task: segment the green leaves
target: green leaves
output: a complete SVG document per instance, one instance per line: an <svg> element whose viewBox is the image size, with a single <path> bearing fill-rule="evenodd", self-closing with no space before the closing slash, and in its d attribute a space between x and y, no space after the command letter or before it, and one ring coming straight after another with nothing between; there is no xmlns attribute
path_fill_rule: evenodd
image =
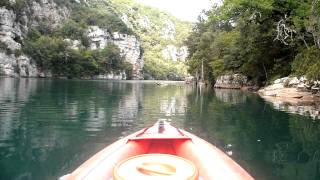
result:
<svg viewBox="0 0 320 180"><path fill-rule="evenodd" d="M299 53L295 58L295 59L292 64L292 69L295 74L300 76L305 75L310 79L316 80L320 79L320 51L316 46L315 48L314 46L309 49L306 49Z"/></svg>
<svg viewBox="0 0 320 180"><path fill-rule="evenodd" d="M120 51L118 47L114 45L107 45L104 49L100 50L74 49L69 48L68 45L61 36L57 36L58 33L54 36L41 35L37 30L32 30L24 41L23 52L31 57L36 63L39 68L44 71L52 71L53 75L58 76L65 76L70 78L75 77L82 77L91 76L112 71L125 70L129 72L129 65L125 63L123 58L120 54Z"/></svg>
<svg viewBox="0 0 320 180"><path fill-rule="evenodd" d="M311 0L285 0L281 1L267 0L225 0L222 6L213 8L210 12L208 20L204 22L199 22L196 28L188 39L187 44L190 50L190 54L188 62L190 65L190 72L196 72L199 67L200 62L204 59L212 67L211 72L205 72L209 76L216 77L216 75L231 72L239 72L244 74L256 82L265 82L274 77L288 76L292 72L301 75L307 74L309 77L314 79L319 78L319 58L317 55L320 45L316 42L320 42L320 24L318 12L320 8ZM314 47L307 50L307 47ZM291 70L290 65L293 61Z"/></svg>

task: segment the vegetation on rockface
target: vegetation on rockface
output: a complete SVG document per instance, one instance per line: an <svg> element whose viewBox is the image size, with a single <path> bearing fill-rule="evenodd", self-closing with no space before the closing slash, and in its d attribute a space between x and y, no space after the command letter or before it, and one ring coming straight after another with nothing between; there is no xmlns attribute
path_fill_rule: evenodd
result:
<svg viewBox="0 0 320 180"><path fill-rule="evenodd" d="M187 68L184 62L179 61L175 62L171 60L165 60L162 54L162 50L166 48L167 45L173 45L177 47L181 47L188 36L191 29L191 24L187 22L183 22L164 12L162 12L154 8L144 6L135 2L131 0L110 0L105 2L109 3L116 11L117 11L118 15L124 17L123 19L126 19L127 23L131 24L133 30L140 38L142 46L144 53L144 69L145 79L152 77L156 79L180 79L185 76L187 72ZM167 39L163 37L163 31L166 26L168 22L173 22L175 30L174 39Z"/></svg>
<svg viewBox="0 0 320 180"><path fill-rule="evenodd" d="M32 30L24 41L23 52L29 55L35 61L37 65L41 70L46 71L51 70L55 76L80 77L86 77L95 75L116 70L127 70L127 64L120 55L120 51L118 47L111 44L100 50L78 49L71 49L66 41L62 37L58 36L54 36L42 35L36 30Z"/></svg>
<svg viewBox="0 0 320 180"><path fill-rule="evenodd" d="M24 39L22 49L24 53L31 57L36 63L39 68L44 71L51 71L54 76L66 76L70 78L75 77L91 77L91 76L113 71L113 72L124 71L128 73L132 73L132 65L129 63L124 61L124 58L120 54L120 49L116 46L112 44L107 45L104 49L92 50L89 49L89 38L85 35L89 25L96 25L102 28L106 28L111 32L118 32L132 34L132 32L114 13L107 11L100 12L93 8L76 3L72 4L73 1L68 1L67 5L71 8L72 12L70 19L60 26L56 28L52 28L48 22L44 21L40 22L39 26L29 31L28 36ZM80 40L80 44L78 49L72 49L65 39Z"/></svg>
<svg viewBox="0 0 320 180"><path fill-rule="evenodd" d="M306 75L312 79L319 79L320 59L320 24L319 20L320 12L320 2L316 0L286 0L282 1L268 0L259 0L255 1L247 0L225 0L221 6L214 6L211 10L207 12L208 19L200 19L186 42L189 49L189 53L188 64L190 73L195 74L200 71L201 65L203 60L205 73L204 78L208 81L213 82L220 74L235 73L242 73L248 76L251 81L256 84L263 84L277 77L287 76L291 74Z"/></svg>

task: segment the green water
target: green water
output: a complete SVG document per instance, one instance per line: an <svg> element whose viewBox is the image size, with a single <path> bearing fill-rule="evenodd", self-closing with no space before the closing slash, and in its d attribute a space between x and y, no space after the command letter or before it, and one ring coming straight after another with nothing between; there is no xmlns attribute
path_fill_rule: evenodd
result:
<svg viewBox="0 0 320 180"><path fill-rule="evenodd" d="M320 124L310 118L278 111L254 94L228 90L218 90L214 91L187 86L182 83L157 85L153 82L121 82L61 80L25 79L15 79L1 78L0 83L0 179L6 180L15 179L54 179L73 170L97 151L126 135L153 123L158 119L169 119L174 125L187 130L199 136L216 145L226 152L257 179L320 179Z"/></svg>

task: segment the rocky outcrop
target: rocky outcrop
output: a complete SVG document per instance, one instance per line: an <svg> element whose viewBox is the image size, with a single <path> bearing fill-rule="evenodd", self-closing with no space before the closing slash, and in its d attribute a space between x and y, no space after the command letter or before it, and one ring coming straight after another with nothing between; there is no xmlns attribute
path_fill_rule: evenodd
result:
<svg viewBox="0 0 320 180"><path fill-rule="evenodd" d="M70 10L64 6L58 6L54 1L48 0L40 0L36 1L33 1L30 7L30 11L32 12L31 16L32 26L37 26L42 24L43 23L47 23L45 24L51 27L54 28L61 24L61 22L62 22L70 16Z"/></svg>
<svg viewBox="0 0 320 180"><path fill-rule="evenodd" d="M126 14L122 14L121 19L126 25L128 28L132 29L133 27L132 23L130 22L127 15Z"/></svg>
<svg viewBox="0 0 320 180"><path fill-rule="evenodd" d="M230 75L223 75L218 77L214 86L215 88L232 89L241 89L242 87L247 85L247 81L248 81L246 76L239 74L232 74Z"/></svg>
<svg viewBox="0 0 320 180"><path fill-rule="evenodd" d="M35 64L31 62L31 61L28 57L24 56L15 57L14 55L8 55L3 52L0 52L0 75L4 76L15 77L37 77L39 74Z"/></svg>
<svg viewBox="0 0 320 180"><path fill-rule="evenodd" d="M185 62L186 59L188 55L188 48L185 46L181 46L183 47L178 48L174 45L167 45L165 49L162 50L162 55L166 60L170 60L175 61L173 62L180 61Z"/></svg>
<svg viewBox="0 0 320 180"><path fill-rule="evenodd" d="M174 40L175 38L176 31L174 23L171 20L167 20L164 25L163 29L162 30L162 38L170 40Z"/></svg>
<svg viewBox="0 0 320 180"><path fill-rule="evenodd" d="M295 101L300 103L305 102L309 102L313 101L317 99L317 94L319 93L320 83L319 81L310 81L306 78L304 76L299 78L297 77L286 77L279 79L275 80L272 84L263 88L258 91L260 95L265 96L277 97L279 99L283 99L284 101L293 102Z"/></svg>
<svg viewBox="0 0 320 180"><path fill-rule="evenodd" d="M105 47L108 43L111 43L112 39L111 34L105 29L101 29L100 27L96 26L91 26L88 28L87 35L90 40L90 48L93 49L101 49Z"/></svg>
<svg viewBox="0 0 320 180"><path fill-rule="evenodd" d="M142 28L147 30L151 29L151 25L152 26L150 21L148 17L147 16L144 16L140 17L138 21L138 25Z"/></svg>
<svg viewBox="0 0 320 180"><path fill-rule="evenodd" d="M285 111L296 114L305 115L309 116L315 119L319 119L320 117L319 111L320 105L319 88L320 84L319 81L310 81L304 77L285 77L274 81L273 84L259 90L258 92L266 101L271 103L277 109Z"/></svg>
<svg viewBox="0 0 320 180"><path fill-rule="evenodd" d="M14 12L3 7L1 7L0 10L0 41L7 46L8 49L13 50L20 49L22 45L14 40L22 36L21 34L21 30L18 23L16 21L16 16Z"/></svg>
<svg viewBox="0 0 320 180"><path fill-rule="evenodd" d="M5 7L0 7L0 42L2 46L0 48L0 71L1 75L5 76L16 77L35 77L47 74L48 73L39 73L35 65L27 56L13 55L21 49L21 44L29 29L36 26L41 25L45 23L49 28L54 28L70 16L70 10L63 6L58 6L54 1L44 0L39 0L37 1L26 1L25 6L17 13ZM15 1L10 2L14 5Z"/></svg>
<svg viewBox="0 0 320 180"><path fill-rule="evenodd" d="M62 5L57 5L54 1L48 0L40 0L36 1L25 1L27 6L23 8L21 12L17 13L4 7L0 8L0 53L0 72L2 76L21 77L43 77L50 76L50 72L39 72L33 62L26 56L17 57L14 55L16 51L20 51L22 41L30 28L38 26L47 26L52 29L54 29L70 16L70 10ZM125 58L125 60L133 65L133 73L132 77L135 79L143 79L142 75L143 61L140 44L139 40L135 36L118 33L116 32L111 34L107 29L102 29L97 26L90 26L87 31L87 35L90 40L90 49L103 49L108 43L112 43L118 46L121 51L121 53ZM80 40L69 39L65 39L71 48L78 49L82 47ZM107 78L113 77L119 79L118 75L115 75L111 74L101 75ZM125 23L130 23L124 14L122 18ZM86 1L78 0L77 3L87 3ZM148 19L144 18L146 24Z"/></svg>
<svg viewBox="0 0 320 180"><path fill-rule="evenodd" d="M118 46L121 52L121 53L125 58L125 60L133 65L133 79L143 79L142 73L142 69L144 64L142 54L140 50L141 48L139 40L134 36L132 35L128 35L115 32L114 34L113 32L113 43Z"/></svg>
<svg viewBox="0 0 320 180"><path fill-rule="evenodd" d="M100 27L96 26L90 26L87 33L88 33L88 37L90 41L90 45L91 49L101 49L107 46L108 43L112 43L119 47L121 54L125 59L125 60L133 65L133 79L143 79L142 73L143 63L142 52L139 50L141 49L139 40L134 36L133 35L129 35L116 32L112 33L113 34L109 33L107 29L101 29ZM109 76L107 75L103 75L107 77Z"/></svg>
<svg viewBox="0 0 320 180"><path fill-rule="evenodd" d="M110 72L111 73L100 75L94 76L93 79L106 80L126 80L127 78L127 76L125 72L116 73Z"/></svg>

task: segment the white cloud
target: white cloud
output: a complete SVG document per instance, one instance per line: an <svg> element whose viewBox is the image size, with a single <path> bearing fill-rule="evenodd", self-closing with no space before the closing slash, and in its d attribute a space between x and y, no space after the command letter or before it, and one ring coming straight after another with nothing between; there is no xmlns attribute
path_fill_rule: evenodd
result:
<svg viewBox="0 0 320 180"><path fill-rule="evenodd" d="M198 16L204 8L206 11L212 7L213 3L219 2L222 0L136 0L136 1L144 4L150 6L155 7L159 9L167 11L178 18L182 20L184 20L194 22L196 21Z"/></svg>

